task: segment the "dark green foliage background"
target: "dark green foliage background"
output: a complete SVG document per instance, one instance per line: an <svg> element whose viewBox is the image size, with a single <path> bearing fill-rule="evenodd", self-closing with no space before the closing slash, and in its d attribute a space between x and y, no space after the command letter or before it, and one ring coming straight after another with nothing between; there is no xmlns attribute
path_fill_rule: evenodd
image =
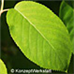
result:
<svg viewBox="0 0 74 74"><path fill-rule="evenodd" d="M6 13L7 12L3 13L0 19L0 29L1 37L0 35L1 39L0 38L1 42L1 58L4 62L5 63L8 70L8 74L13 74L9 71L12 69L44 69L42 68L41 68L26 58L20 50L16 45L12 39L9 32L8 26L6 22ZM55 14L59 16L59 10L61 1L55 1L57 0L53 1L44 1L46 0L42 1L40 1L34 0L36 1L42 4L43 4L52 10ZM17 1L18 0L14 1L5 1L4 8L4 9L7 8L5 9L9 8L13 8L15 4L19 2L21 0ZM71 74L74 73L73 70L74 55L72 55L71 61L68 72ZM60 73L64 74L64 73L56 71L52 71L52 73L56 73L60 74ZM71 3L67 1L67 2L71 4Z"/></svg>

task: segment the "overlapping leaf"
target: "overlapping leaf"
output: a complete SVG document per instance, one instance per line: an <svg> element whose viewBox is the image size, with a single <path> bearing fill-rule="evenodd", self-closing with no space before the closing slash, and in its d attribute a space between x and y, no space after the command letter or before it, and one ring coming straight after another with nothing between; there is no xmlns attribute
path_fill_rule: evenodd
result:
<svg viewBox="0 0 74 74"><path fill-rule="evenodd" d="M62 19L66 26L67 26L67 28L70 34L70 37L72 42L72 46L73 48L72 49L74 49L73 39L74 40L74 14L73 14L74 13L74 9L68 4L65 1L62 1L61 5L60 5L60 12L59 13L60 18ZM73 51L74 51L74 50ZM74 52L73 53L74 53Z"/></svg>
<svg viewBox="0 0 74 74"><path fill-rule="evenodd" d="M74 1L72 0L71 1L69 0L70 1L64 0L70 7L74 8Z"/></svg>
<svg viewBox="0 0 74 74"><path fill-rule="evenodd" d="M21 50L27 58L28 58L35 63L41 67L54 70L58 70L63 71L67 70L70 60L71 56L71 45L69 35L67 30L63 23L59 18L59 17L55 15L52 11L43 5L35 2L29 1L23 1L19 3L15 6L15 7L9 10L7 14L7 21L9 28L11 36L17 45Z"/></svg>

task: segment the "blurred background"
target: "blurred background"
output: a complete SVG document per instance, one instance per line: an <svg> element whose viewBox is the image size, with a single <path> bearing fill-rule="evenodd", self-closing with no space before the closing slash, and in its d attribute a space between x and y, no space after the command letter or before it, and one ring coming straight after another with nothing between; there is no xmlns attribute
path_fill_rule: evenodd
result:
<svg viewBox="0 0 74 74"><path fill-rule="evenodd" d="M6 13L8 12L4 12L1 16L0 21L0 40L1 44L0 42L1 52L0 50L1 54L1 58L4 62L6 65L8 72L8 74L12 74L11 71L11 69L27 69L25 70L30 69L44 69L40 67L35 64L25 57L18 47L17 46L13 40L10 35L8 26L6 22ZM31 1L36 1L42 4L43 4L49 8L58 16L59 16L59 10L61 2L61 0L57 1L59 0L33 0ZM9 9L14 7L16 3L20 2L21 1L23 0L5 0L4 7L4 9ZM71 61L68 72L71 74L73 74L74 73L73 70L73 63L74 59L73 61L74 55L72 55ZM66 74L64 72L56 71L52 71L52 73L51 74L53 73L56 74L54 73L59 74ZM67 1L67 3L68 3L72 6L74 6L70 3L73 3L71 1ZM40 73L38 74L42 74L44 73ZM0 3L1 5L1 0ZM12 73L15 74L17 73Z"/></svg>

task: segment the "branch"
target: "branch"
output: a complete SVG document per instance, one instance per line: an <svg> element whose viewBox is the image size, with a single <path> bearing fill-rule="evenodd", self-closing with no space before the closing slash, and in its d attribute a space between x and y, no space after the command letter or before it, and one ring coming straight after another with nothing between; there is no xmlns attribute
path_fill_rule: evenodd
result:
<svg viewBox="0 0 74 74"><path fill-rule="evenodd" d="M1 4L0 13L0 18L1 16L1 15L3 11L2 12L4 5L4 0L1 0Z"/></svg>
<svg viewBox="0 0 74 74"><path fill-rule="evenodd" d="M1 11L0 12L0 16L1 18L1 14L4 12L9 10L10 9L5 9Z"/></svg>
<svg viewBox="0 0 74 74"><path fill-rule="evenodd" d="M4 9L3 11L4 4L4 0L1 0L1 7L0 12L0 16L1 18L1 14L6 11L10 10L8 9Z"/></svg>
<svg viewBox="0 0 74 74"><path fill-rule="evenodd" d="M1 0L1 12L3 10L4 4L4 0Z"/></svg>

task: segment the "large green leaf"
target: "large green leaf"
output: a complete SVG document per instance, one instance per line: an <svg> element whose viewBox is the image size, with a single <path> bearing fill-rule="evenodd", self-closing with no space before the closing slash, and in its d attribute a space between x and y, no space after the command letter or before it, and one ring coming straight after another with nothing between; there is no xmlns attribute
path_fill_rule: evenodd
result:
<svg viewBox="0 0 74 74"><path fill-rule="evenodd" d="M73 13L74 13L74 9L68 4L65 1L62 1L61 5L60 6L59 16L60 16L60 18L62 19L66 26L67 26L67 28L70 34L70 38L72 42L72 46L73 46L73 39L74 39L74 14ZM73 51L74 51L74 50ZM74 53L74 52L73 52Z"/></svg>
<svg viewBox="0 0 74 74"><path fill-rule="evenodd" d="M7 70L5 64L4 63L0 58L0 74L7 74Z"/></svg>
<svg viewBox="0 0 74 74"><path fill-rule="evenodd" d="M67 30L65 26L61 20L60 20L58 16L57 16L49 9L43 5L35 2L29 1L23 1L19 3L18 3L15 7L9 10L7 14L7 21L9 28L11 36L17 45L21 50L27 58L28 58L35 63L41 67L54 70L58 70L63 71L67 70L68 66L70 62L71 54L71 44L69 35Z"/></svg>

